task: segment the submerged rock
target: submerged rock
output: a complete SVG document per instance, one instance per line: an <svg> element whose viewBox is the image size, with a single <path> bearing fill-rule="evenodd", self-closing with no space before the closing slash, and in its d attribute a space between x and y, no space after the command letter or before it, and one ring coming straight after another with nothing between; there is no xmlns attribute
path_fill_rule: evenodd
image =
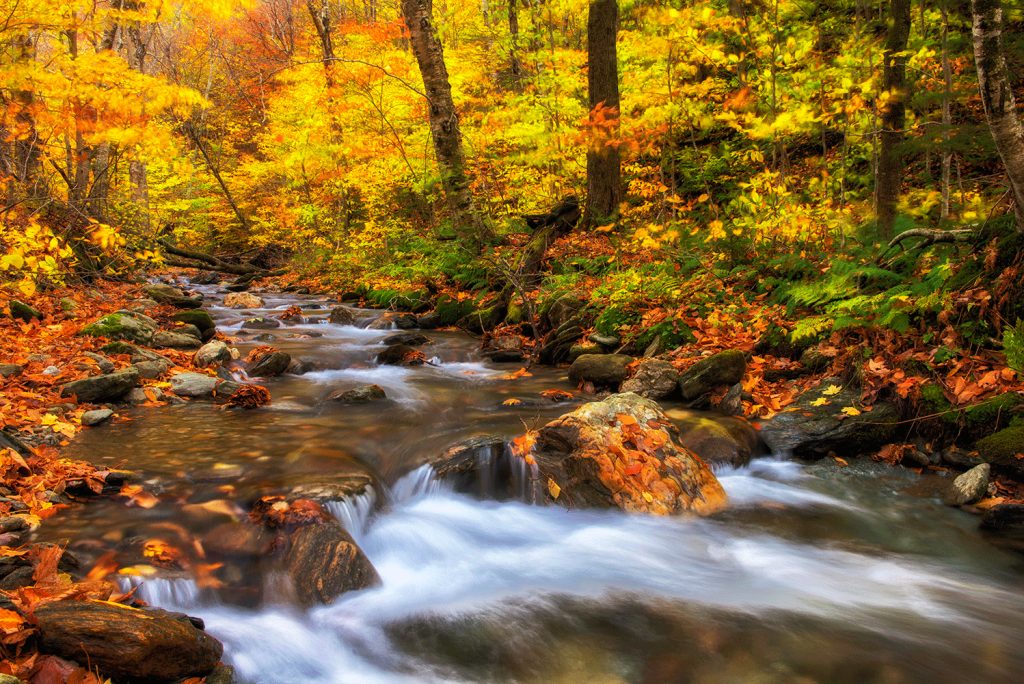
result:
<svg viewBox="0 0 1024 684"><path fill-rule="evenodd" d="M61 396L67 397L75 396L79 402L92 403L99 403L120 400L138 383L139 373L137 369L130 367L117 372L84 378L65 384L61 390Z"/></svg>
<svg viewBox="0 0 1024 684"><path fill-rule="evenodd" d="M628 376L629 372L627 367L633 360L631 356L620 354L585 354L578 357L569 368L568 375L570 381L575 384L583 382L591 382L596 386L617 388Z"/></svg>
<svg viewBox="0 0 1024 684"><path fill-rule="evenodd" d="M877 402L871 411L848 416L841 410L846 407L855 407L860 398L860 392L854 388L847 387L834 394L824 394L830 383L826 380L822 385L801 395L796 404L762 423L760 436L773 453L786 454L802 457L820 458L832 451L848 454L864 453L890 442L895 438L899 415L895 406L887 402Z"/></svg>
<svg viewBox="0 0 1024 684"><path fill-rule="evenodd" d="M657 400L668 397L674 393L678 385L679 373L668 361L660 359L641 359L633 376L622 383L620 392L632 392L641 396Z"/></svg>
<svg viewBox="0 0 1024 684"><path fill-rule="evenodd" d="M330 602L344 592L380 585L380 577L371 563L349 534L336 521L302 526L292 534L286 562L288 575L300 604L307 606Z"/></svg>
<svg viewBox="0 0 1024 684"><path fill-rule="evenodd" d="M545 493L549 499L570 507L616 507L626 511L659 514L671 514L689 511L705 514L719 510L726 505L726 494L709 467L702 459L676 442L674 427L655 402L631 393L614 394L603 401L588 403L544 426L537 434L534 455L542 476L547 475L548 484Z"/></svg>
<svg viewBox="0 0 1024 684"><path fill-rule="evenodd" d="M698 362L680 375L679 380L680 392L684 400L690 401L698 398L721 385L732 385L741 381L746 369L746 361L743 352L736 350L726 350L712 355Z"/></svg>
<svg viewBox="0 0 1024 684"><path fill-rule="evenodd" d="M376 360L378 364L389 365L400 365L404 366L421 365L426 361L424 354L413 347L403 344L393 344L386 348L377 355Z"/></svg>
<svg viewBox="0 0 1024 684"><path fill-rule="evenodd" d="M329 395L327 399L334 402L346 404L358 404L384 400L387 398L384 389L375 384L369 384L350 389L337 391Z"/></svg>
<svg viewBox="0 0 1024 684"><path fill-rule="evenodd" d="M170 378L171 390L174 394L180 397L199 398L215 398L223 400L231 397L242 385L235 382L199 373L186 372L177 374Z"/></svg>
<svg viewBox="0 0 1024 684"><path fill-rule="evenodd" d="M35 608L34 615L40 635L41 651L89 665L106 675L131 681L150 680L168 681L189 677L201 677L214 670L223 652L223 645L203 630L201 621L182 614L152 608L142 609L102 601L88 600L67 600L46 603Z"/></svg>

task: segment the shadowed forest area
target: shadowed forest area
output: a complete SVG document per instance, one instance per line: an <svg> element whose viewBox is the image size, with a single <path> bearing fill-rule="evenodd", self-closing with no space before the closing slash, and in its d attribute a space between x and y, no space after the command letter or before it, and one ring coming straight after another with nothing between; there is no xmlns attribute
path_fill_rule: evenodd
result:
<svg viewBox="0 0 1024 684"><path fill-rule="evenodd" d="M1018 675L1024 502L1024 6L1008 0L81 0L0 0L0 682L597 681L1012 681ZM989 624L972 655L944 625ZM753 577L772 558L792 576ZM506 560L522 552L537 575ZM543 642L530 663L517 649ZM899 587L924 598L905 605Z"/></svg>

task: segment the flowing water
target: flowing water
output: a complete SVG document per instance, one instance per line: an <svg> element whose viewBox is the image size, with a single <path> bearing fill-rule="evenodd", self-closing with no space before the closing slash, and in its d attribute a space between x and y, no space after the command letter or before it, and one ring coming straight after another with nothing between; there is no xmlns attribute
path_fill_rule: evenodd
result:
<svg viewBox="0 0 1024 684"><path fill-rule="evenodd" d="M459 493L435 479L427 461L455 442L487 433L510 437L572 408L538 399L542 389L567 387L563 370L535 369L531 377L504 378L519 367L482 362L474 339L459 333L429 332L431 365L409 368L378 366L372 360L391 331L326 324L323 301L301 296L267 296L267 310L240 312L219 307L221 295L205 289L222 332L237 333L243 318L299 304L310 312L305 324L270 331L275 346L316 363L316 372L266 381L275 401L259 411L225 411L204 403L127 411L130 420L88 431L74 443L72 455L107 466L124 465L142 473L161 501L151 508L132 507L121 497L104 499L47 522L45 535L64 540L86 561L112 549L131 562L144 540L159 539L183 551L185 570L124 579L155 605L197 614L226 646L225 657L245 682L521 681L526 682L1011 682L1024 676L1024 562L990 544L976 532L977 518L939 503L940 479L855 460L849 468L758 458L747 468L718 471L732 503L728 511L708 519L646 517L611 511L568 511L505 500ZM349 482L360 475L374 484L325 506L353 534L382 577L381 586L344 595L329 606L297 609L272 562L228 563L212 572L227 584L219 590L200 586L203 535L238 503L242 512L253 499L304 485ZM323 400L332 391L367 383L381 385L390 402L346 407ZM243 355L258 342L238 337Z"/></svg>

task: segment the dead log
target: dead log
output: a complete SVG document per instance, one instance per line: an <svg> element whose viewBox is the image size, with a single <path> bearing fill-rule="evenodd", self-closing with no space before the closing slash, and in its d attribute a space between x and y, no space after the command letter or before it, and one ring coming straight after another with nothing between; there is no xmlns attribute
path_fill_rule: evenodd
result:
<svg viewBox="0 0 1024 684"><path fill-rule="evenodd" d="M282 275L287 271L284 269L268 270L249 263L233 263L216 256L184 249L173 244L166 238L159 238L158 242L164 249L166 253L176 258L164 259L168 265L185 268L193 268L209 270L235 275L246 282L260 278Z"/></svg>

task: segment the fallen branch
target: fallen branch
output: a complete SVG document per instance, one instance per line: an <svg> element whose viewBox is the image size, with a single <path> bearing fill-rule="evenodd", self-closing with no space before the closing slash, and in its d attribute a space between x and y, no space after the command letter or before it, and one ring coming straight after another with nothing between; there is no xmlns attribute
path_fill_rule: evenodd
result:
<svg viewBox="0 0 1024 684"><path fill-rule="evenodd" d="M258 278L282 275L287 271L283 269L269 270L245 263L239 264L229 262L215 256L183 249L175 245L165 238L160 238L158 242L168 254L180 259L166 259L166 264L177 267L206 269L239 276L241 280L247 281Z"/></svg>
<svg viewBox="0 0 1024 684"><path fill-rule="evenodd" d="M977 234L974 229L943 230L919 228L907 230L893 238L888 245L890 249L900 244L906 239L919 237L924 239L914 247L921 248L938 243L968 242Z"/></svg>

